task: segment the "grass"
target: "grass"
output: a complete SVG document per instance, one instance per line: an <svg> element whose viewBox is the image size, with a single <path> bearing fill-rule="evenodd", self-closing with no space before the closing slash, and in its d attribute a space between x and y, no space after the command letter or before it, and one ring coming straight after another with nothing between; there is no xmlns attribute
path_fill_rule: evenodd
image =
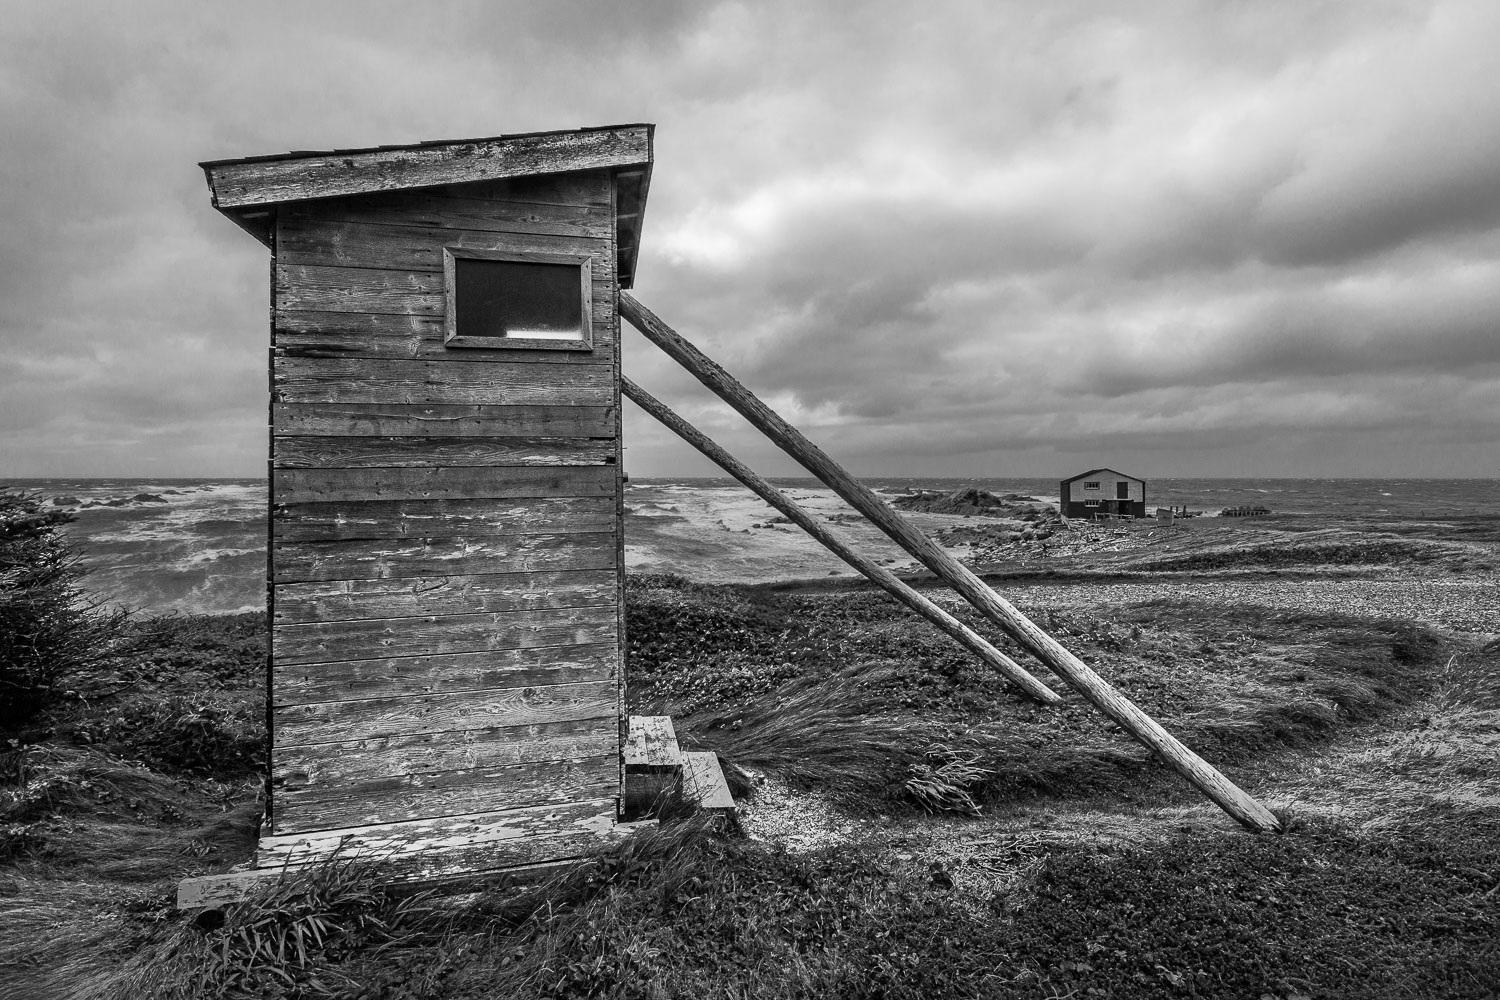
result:
<svg viewBox="0 0 1500 1000"><path fill-rule="evenodd" d="M256 726L263 717L263 618L142 620L157 640L112 697L62 705L49 721L54 736L28 750L26 787L0 791L0 996L23 998L246 997L1211 997L1482 997L1500 977L1495 904L1500 891L1500 810L1483 798L1500 760L1500 644L1473 650L1406 623L1171 602L1037 616L1052 631L1197 750L1234 772L1297 771L1284 787L1323 790L1359 783L1375 809L1342 816L1294 805L1292 832L1277 838L1171 823L1132 841L990 835L963 848L976 861L1003 859L1010 875L983 892L961 886L880 837L798 855L687 818L641 834L544 885L493 884L473 897L444 900L385 891L376 868L340 863L270 886L257 898L197 917L170 907L177 878L227 867L249 855L258 818ZM984 829L969 816L1023 809L1067 827L1077 808L1170 809L1192 800L1175 779L1073 696L1054 709L1030 704L881 594L699 586L655 575L628 581L631 685L637 708L670 711L686 744L720 752L746 796L745 770L767 771L865 816L868 830L903 814L939 838Z"/></svg>
<svg viewBox="0 0 1500 1000"><path fill-rule="evenodd" d="M1494 816L1426 815L1375 840L1319 824L1283 838L1184 833L1162 845L1108 853L1073 850L1048 855L1019 889L975 901L931 878L894 872L891 857L865 849L841 848L797 856L685 826L634 839L594 866L540 888L495 888L459 905L385 895L371 870L330 869L225 910L220 921L195 921L137 900L87 924L56 903L41 912L53 934L34 982L70 997L315 996L362 997L1060 997L1318 996L1327 997L1487 997L1500 964L1492 899L1500 856Z"/></svg>
<svg viewBox="0 0 1500 1000"><path fill-rule="evenodd" d="M1067 689L1063 705L1047 708L1029 703L919 619L881 594L798 595L774 590L702 586L651 576L630 583L633 693L642 709L675 716L683 740L740 765L776 772L801 787L813 785L848 804L882 812L900 803L928 809L950 798L957 811L1041 794L1073 796L1120 790L1143 792L1161 785L1165 776L1142 748ZM1434 668L1447 656L1442 641L1429 630L1397 622L1336 615L1295 614L1159 600L1100 613L1042 611L1037 620L1139 705L1211 761L1223 767L1246 765L1267 752L1314 745L1342 729L1403 705L1432 688ZM924 795L919 789L938 778L946 767L952 795ZM671 622L663 634L649 626Z"/></svg>

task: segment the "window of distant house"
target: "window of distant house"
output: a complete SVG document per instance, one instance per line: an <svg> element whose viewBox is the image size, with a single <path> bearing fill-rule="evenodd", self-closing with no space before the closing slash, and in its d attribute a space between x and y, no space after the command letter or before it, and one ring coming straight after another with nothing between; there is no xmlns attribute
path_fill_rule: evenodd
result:
<svg viewBox="0 0 1500 1000"><path fill-rule="evenodd" d="M1085 500L1084 503L1086 507L1097 507L1101 505L1101 501L1097 500Z"/></svg>
<svg viewBox="0 0 1500 1000"><path fill-rule="evenodd" d="M446 299L445 345L457 348L522 348L556 350L589 350L593 348L591 318L591 284L590 256L528 252L492 251L444 248L444 268Z"/></svg>
<svg viewBox="0 0 1500 1000"><path fill-rule="evenodd" d="M1086 490L1099 490L1101 486L1100 481L1085 481L1082 487Z"/></svg>

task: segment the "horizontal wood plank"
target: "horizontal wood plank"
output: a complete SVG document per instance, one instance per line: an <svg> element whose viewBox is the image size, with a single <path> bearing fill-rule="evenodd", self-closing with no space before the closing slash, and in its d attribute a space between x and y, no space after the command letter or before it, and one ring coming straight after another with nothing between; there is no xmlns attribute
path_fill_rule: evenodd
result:
<svg viewBox="0 0 1500 1000"><path fill-rule="evenodd" d="M319 265L293 265L277 263L275 267L274 303L276 311L318 311L391 314L442 317L447 310L443 271L392 269ZM593 322L596 327L608 326L613 320L614 278L595 261L592 289Z"/></svg>
<svg viewBox="0 0 1500 1000"><path fill-rule="evenodd" d="M315 784L332 786L380 778L540 761L577 758L609 753L617 756L620 746L617 720L612 716L510 727L494 727L327 742L302 746L278 746L272 760L273 784Z"/></svg>
<svg viewBox="0 0 1500 1000"><path fill-rule="evenodd" d="M608 208L606 181L599 175L590 183L581 184L574 178L565 186L554 179L549 185L514 185L510 191L484 190L490 185L458 188L453 195L443 196L425 190L287 204L279 209L279 219L297 222L316 220L377 224L399 224L458 230L528 233L604 239L614 238L614 220Z"/></svg>
<svg viewBox="0 0 1500 1000"><path fill-rule="evenodd" d="M484 366L452 361L416 361L274 357L273 362L273 403L475 404L489 406L533 405L613 407L619 404L611 366L496 362Z"/></svg>
<svg viewBox="0 0 1500 1000"><path fill-rule="evenodd" d="M618 601L616 572L607 570L455 575L401 580L351 580L311 582L277 585L274 591L274 622L283 624L460 613L487 613L569 607L614 606Z"/></svg>
<svg viewBox="0 0 1500 1000"><path fill-rule="evenodd" d="M594 258L592 269L594 282L615 282L608 239L436 228L393 224L402 221L392 214L381 225L316 218L282 219L278 225L276 261L283 265L312 265L409 271L443 271L443 249L448 248L489 251L585 254Z"/></svg>
<svg viewBox="0 0 1500 1000"><path fill-rule="evenodd" d="M416 146L320 152L315 154L204 163L216 207L223 209L441 185L460 184L531 175L644 167L651 162L650 126L634 125L565 132L553 132Z"/></svg>
<svg viewBox="0 0 1500 1000"><path fill-rule="evenodd" d="M618 514L613 497L541 497L506 500L430 500L364 501L276 504L272 514L273 537L285 541L327 541L369 539L444 537L469 537L537 533L564 533L615 530Z"/></svg>
<svg viewBox="0 0 1500 1000"><path fill-rule="evenodd" d="M565 437L614 438L616 433L615 409L611 406L527 405L512 406L490 406L466 404L432 404L368 403L279 403L272 406L272 434L279 436Z"/></svg>
<svg viewBox="0 0 1500 1000"><path fill-rule="evenodd" d="M273 344L278 355L290 357L326 357L445 360L460 363L495 363L496 351L450 348L445 345L443 317L360 312L280 311L274 315ZM503 359L506 363L613 364L618 333L615 321L599 322L598 308L592 326L594 350L508 350Z"/></svg>
<svg viewBox="0 0 1500 1000"><path fill-rule="evenodd" d="M601 799L618 793L618 759L609 753L579 760L549 761L372 779L354 783L287 785L277 789L272 834L282 834L464 814L486 811Z"/></svg>
<svg viewBox="0 0 1500 1000"><path fill-rule="evenodd" d="M417 657L422 655L576 645L615 641L619 615L613 606L516 611L487 614L442 615L393 619L375 619L272 626L272 651L277 687L287 665L391 657Z"/></svg>
<svg viewBox="0 0 1500 1000"><path fill-rule="evenodd" d="M327 502L430 499L515 499L531 497L570 497L615 496L619 479L618 466L584 466L578 467L452 468L365 470L274 470L272 474L272 501L278 504Z"/></svg>
<svg viewBox="0 0 1500 1000"><path fill-rule="evenodd" d="M329 437L325 436L287 436L272 438L272 467L290 469L346 469L454 467L607 465L617 460L617 445L612 441L584 438L548 437L438 438L427 436Z"/></svg>
<svg viewBox="0 0 1500 1000"><path fill-rule="evenodd" d="M327 830L262 837L255 858L255 867L267 869L303 866L337 858L380 862L383 873L393 879L430 878L487 870L513 865L574 857L602 844L613 832L615 821L614 799L605 797L575 803L543 805L493 812L379 824L339 827Z"/></svg>
<svg viewBox="0 0 1500 1000"><path fill-rule="evenodd" d="M307 310L358 312L376 312L440 317L446 314L446 297L442 272L392 270L275 264L274 269L274 306L277 311Z"/></svg>
<svg viewBox="0 0 1500 1000"><path fill-rule="evenodd" d="M470 574L611 569L616 565L616 536L611 532L583 532L566 534L539 534L461 538L385 539L323 542L277 542L272 553L273 579L275 583L340 580L405 579Z"/></svg>
<svg viewBox="0 0 1500 1000"><path fill-rule="evenodd" d="M407 656L310 664L276 663L273 669L274 702L285 705L437 693L446 693L599 681L618 676L618 649L613 643L599 643L505 649L489 651Z"/></svg>
<svg viewBox="0 0 1500 1000"><path fill-rule="evenodd" d="M682 777L683 794L689 800L697 804L698 808L710 811L734 811L735 803L723 773L717 754L712 752L690 752L683 754Z"/></svg>
<svg viewBox="0 0 1500 1000"><path fill-rule="evenodd" d="M667 716L645 716L631 715L628 720L628 732L623 754L624 767L627 773L650 773L675 770L682 765L682 755L671 718Z"/></svg>
<svg viewBox="0 0 1500 1000"><path fill-rule="evenodd" d="M452 732L480 728L533 725L542 723L583 720L618 716L618 687L614 681L496 690L473 693L439 694L273 707L273 731L278 754L281 747L423 733Z"/></svg>

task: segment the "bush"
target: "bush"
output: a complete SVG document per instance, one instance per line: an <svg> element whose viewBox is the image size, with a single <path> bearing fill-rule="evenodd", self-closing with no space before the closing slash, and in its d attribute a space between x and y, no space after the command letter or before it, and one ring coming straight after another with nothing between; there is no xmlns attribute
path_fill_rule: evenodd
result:
<svg viewBox="0 0 1500 1000"><path fill-rule="evenodd" d="M265 764L266 736L263 698L255 694L194 693L132 699L119 706L107 717L73 734L76 740L104 744L125 756L142 758L172 771L223 778L236 778L252 774Z"/></svg>
<svg viewBox="0 0 1500 1000"><path fill-rule="evenodd" d="M43 708L58 699L81 674L107 665L121 653L124 611L103 611L100 602L85 597L75 584L84 573L59 528L73 518L63 510L43 510L39 496L19 493L0 492L0 731L12 731L30 720Z"/></svg>

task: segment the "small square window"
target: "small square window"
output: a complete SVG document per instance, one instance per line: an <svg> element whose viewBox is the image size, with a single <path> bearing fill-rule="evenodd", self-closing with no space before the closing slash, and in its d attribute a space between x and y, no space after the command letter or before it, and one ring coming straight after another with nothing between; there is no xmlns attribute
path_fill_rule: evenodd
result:
<svg viewBox="0 0 1500 1000"><path fill-rule="evenodd" d="M475 250L444 248L444 266L446 297L445 346L460 348L574 350L592 350L592 305L591 258L587 255Z"/></svg>
<svg viewBox="0 0 1500 1000"><path fill-rule="evenodd" d="M1083 504L1087 507L1099 507L1102 501L1096 500L1085 500Z"/></svg>
<svg viewBox="0 0 1500 1000"><path fill-rule="evenodd" d="M1082 487L1086 490L1099 490L1101 486L1100 481L1085 481Z"/></svg>

